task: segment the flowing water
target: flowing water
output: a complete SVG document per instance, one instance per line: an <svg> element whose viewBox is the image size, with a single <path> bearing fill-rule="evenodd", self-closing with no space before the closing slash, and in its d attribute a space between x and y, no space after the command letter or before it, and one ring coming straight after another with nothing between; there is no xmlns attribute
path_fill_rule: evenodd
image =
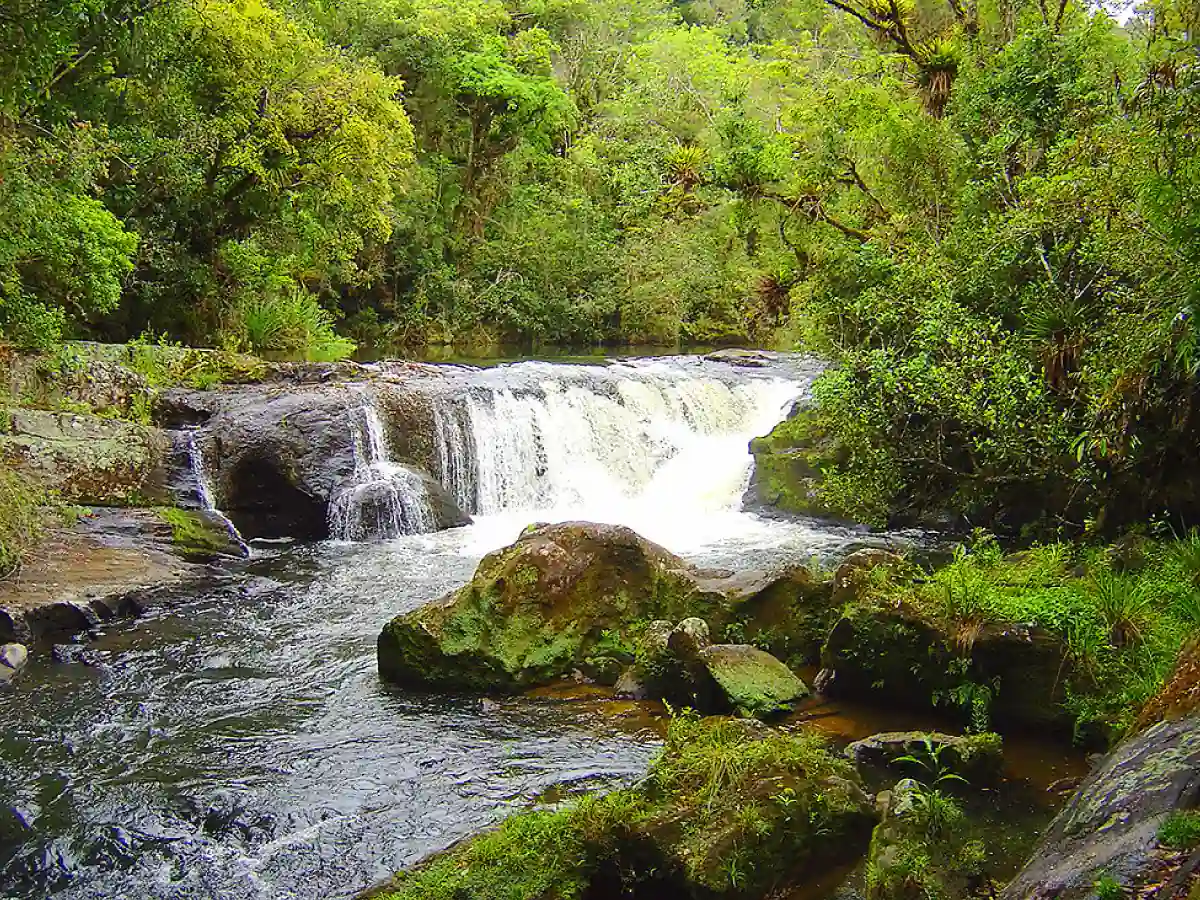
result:
<svg viewBox="0 0 1200 900"><path fill-rule="evenodd" d="M805 391L814 369L800 359L750 373L696 360L667 359L578 368L532 363L462 374L470 383L436 405L438 477L476 520L466 528L427 534L406 470L391 460L374 407L364 405L354 438L358 462L344 506L334 513L338 541L312 546L261 545L247 566L130 623L112 625L85 645L42 651L0 703L0 896L150 900L347 897L434 849L441 848L543 795L628 782L642 775L660 739L640 718L622 718L623 704L570 702L552 696L497 701L400 691L382 684L375 673L374 642L382 623L467 581L481 555L509 542L531 521L587 519L625 523L677 552L704 565L763 568L841 554L865 536L828 525L762 518L741 508L751 462L745 444L770 429ZM400 512L381 526L387 540L349 544L366 532L354 498L382 493Z"/></svg>

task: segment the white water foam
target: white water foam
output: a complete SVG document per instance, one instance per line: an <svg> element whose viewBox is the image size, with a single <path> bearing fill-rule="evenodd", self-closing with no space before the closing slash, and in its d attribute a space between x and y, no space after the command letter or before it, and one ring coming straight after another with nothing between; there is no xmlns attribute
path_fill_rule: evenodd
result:
<svg viewBox="0 0 1200 900"><path fill-rule="evenodd" d="M329 513L330 535L337 540L354 541L394 538L403 535L436 531L437 523L424 481L416 471L391 461L381 420L374 406L365 401L353 414L351 421L355 468L349 483L337 493L330 505Z"/></svg>
<svg viewBox="0 0 1200 900"><path fill-rule="evenodd" d="M580 520L623 524L675 550L700 546L735 535L747 539L771 533L768 523L741 510L753 463L748 442L772 429L807 388L807 381L765 376L722 377L666 361L602 368L523 364L507 367L513 376L492 387L474 386L466 397L443 402L435 418L440 480L477 519L469 542L480 549L502 546L530 522Z"/></svg>

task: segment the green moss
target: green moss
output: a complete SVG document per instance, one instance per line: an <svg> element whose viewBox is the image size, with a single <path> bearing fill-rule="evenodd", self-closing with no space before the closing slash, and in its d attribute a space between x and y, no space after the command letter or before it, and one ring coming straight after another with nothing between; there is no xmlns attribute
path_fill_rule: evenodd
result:
<svg viewBox="0 0 1200 900"><path fill-rule="evenodd" d="M795 674L776 658L756 648L741 646L716 645L703 651L701 657L708 671L726 697L731 706L742 715L765 718L791 711L794 702L808 695L808 688Z"/></svg>
<svg viewBox="0 0 1200 900"><path fill-rule="evenodd" d="M634 887L648 897L657 888L666 893L684 886L716 896L759 891L802 879L816 864L848 855L865 836L872 818L851 769L817 738L750 728L732 720L679 717L672 722L664 748L642 785L588 798L563 810L523 812L509 818L503 825L398 876L382 895L393 900L445 900L559 898L618 895Z"/></svg>
<svg viewBox="0 0 1200 900"><path fill-rule="evenodd" d="M1157 838L1160 845L1169 849L1179 851L1190 851L1200 845L1200 812L1194 811L1182 811L1174 813L1168 817L1158 829Z"/></svg>
<svg viewBox="0 0 1200 900"><path fill-rule="evenodd" d="M157 507L155 513L171 528L173 545L186 557L201 560L208 560L221 555L229 555L234 544L228 531L223 525L208 518L203 512L172 507Z"/></svg>

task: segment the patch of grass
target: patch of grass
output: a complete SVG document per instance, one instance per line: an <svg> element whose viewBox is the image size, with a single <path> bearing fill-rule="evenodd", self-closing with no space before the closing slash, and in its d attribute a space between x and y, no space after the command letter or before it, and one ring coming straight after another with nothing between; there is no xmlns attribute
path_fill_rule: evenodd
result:
<svg viewBox="0 0 1200 900"><path fill-rule="evenodd" d="M382 896L396 900L467 900L488 898L577 897L590 890L604 896L617 895L633 884L645 891L691 885L710 891L756 890L821 854L838 854L853 844L849 822L861 832L869 819L853 786L855 777L849 762L829 752L820 737L783 733L729 719L700 719L686 712L673 718L664 747L643 784L588 798L557 811L528 811L510 817L498 829L476 837L397 877Z"/></svg>
<svg viewBox="0 0 1200 900"><path fill-rule="evenodd" d="M1159 845L1172 850L1183 851L1190 851L1200 845L1200 811L1181 811L1171 814L1158 829L1157 838Z"/></svg>
<svg viewBox="0 0 1200 900"><path fill-rule="evenodd" d="M1094 890L1098 900L1121 900L1127 895L1125 890L1110 874L1104 874L1099 877L1094 885Z"/></svg>

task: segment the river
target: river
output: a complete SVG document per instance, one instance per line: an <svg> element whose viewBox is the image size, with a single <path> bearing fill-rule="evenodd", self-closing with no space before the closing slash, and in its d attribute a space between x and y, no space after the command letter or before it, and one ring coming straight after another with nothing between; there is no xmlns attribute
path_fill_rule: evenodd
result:
<svg viewBox="0 0 1200 900"><path fill-rule="evenodd" d="M465 582L484 553L509 543L529 522L583 519L624 523L701 565L766 568L817 558L828 562L866 539L861 532L825 524L763 517L742 508L750 472L749 439L770 429L804 393L817 368L805 360L788 360L763 372L690 359L659 359L580 367L527 363L470 373L475 386L446 408L439 430L439 478L476 516L470 527L363 542L258 543L248 565L213 576L205 588L133 621L112 624L84 644L37 656L0 703L0 889L5 897L263 900L341 898L545 795L630 782L643 774L660 738L628 704L571 701L551 696L491 700L400 691L382 684L375 673L375 640L382 623ZM367 479L386 471L377 448L362 468Z"/></svg>

